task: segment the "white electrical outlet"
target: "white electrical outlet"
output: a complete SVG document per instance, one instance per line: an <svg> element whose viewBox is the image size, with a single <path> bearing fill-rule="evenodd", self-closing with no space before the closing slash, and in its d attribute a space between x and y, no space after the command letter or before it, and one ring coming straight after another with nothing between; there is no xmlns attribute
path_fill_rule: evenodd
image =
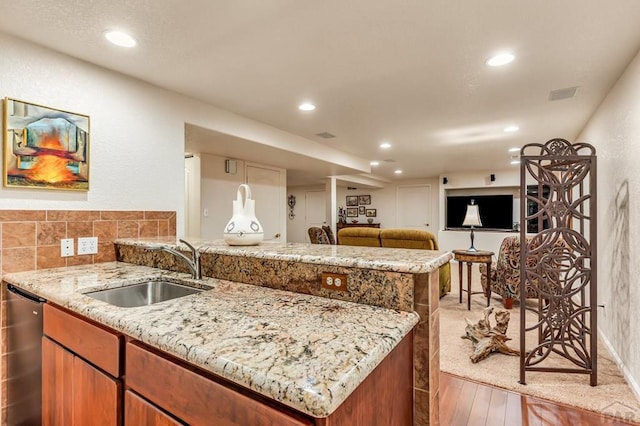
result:
<svg viewBox="0 0 640 426"><path fill-rule="evenodd" d="M71 237L67 239L61 239L60 243L61 253L61 257L66 257L73 256L74 254L74 241Z"/></svg>
<svg viewBox="0 0 640 426"><path fill-rule="evenodd" d="M78 255L89 254L98 254L98 237L84 237L82 238L78 238Z"/></svg>

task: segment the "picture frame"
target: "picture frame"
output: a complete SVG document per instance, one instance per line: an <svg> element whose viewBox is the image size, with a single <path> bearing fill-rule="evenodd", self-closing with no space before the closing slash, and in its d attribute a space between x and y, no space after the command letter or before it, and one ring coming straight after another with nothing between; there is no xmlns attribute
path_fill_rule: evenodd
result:
<svg viewBox="0 0 640 426"><path fill-rule="evenodd" d="M369 195L359 195L358 198L358 204L361 205L370 205L371 203L371 196Z"/></svg>
<svg viewBox="0 0 640 426"><path fill-rule="evenodd" d="M346 206L358 206L358 196L356 195L352 196L346 196Z"/></svg>
<svg viewBox="0 0 640 426"><path fill-rule="evenodd" d="M356 207L349 207L351 208L347 208L347 217L358 217L358 208Z"/></svg>
<svg viewBox="0 0 640 426"><path fill-rule="evenodd" d="M3 112L3 183L4 187L25 189L24 188L89 191L89 164L90 116L5 97Z"/></svg>
<svg viewBox="0 0 640 426"><path fill-rule="evenodd" d="M358 211L358 215L363 215L364 217L365 213L365 206L359 206Z"/></svg>
<svg viewBox="0 0 640 426"><path fill-rule="evenodd" d="M377 209L366 209L366 217L377 217Z"/></svg>

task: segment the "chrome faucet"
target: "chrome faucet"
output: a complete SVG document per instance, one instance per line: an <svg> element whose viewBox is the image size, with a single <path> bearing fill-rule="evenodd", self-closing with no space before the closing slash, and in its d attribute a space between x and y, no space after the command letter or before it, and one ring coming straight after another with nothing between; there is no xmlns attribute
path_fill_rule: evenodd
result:
<svg viewBox="0 0 640 426"><path fill-rule="evenodd" d="M200 253L196 250L194 246L182 239L179 239L180 242L184 244L190 249L191 253L191 259L182 253L170 247L165 246L161 245L153 245L146 247L152 251L165 251L170 253L182 259L186 262L190 269L192 274L192 279L201 279L201 264Z"/></svg>

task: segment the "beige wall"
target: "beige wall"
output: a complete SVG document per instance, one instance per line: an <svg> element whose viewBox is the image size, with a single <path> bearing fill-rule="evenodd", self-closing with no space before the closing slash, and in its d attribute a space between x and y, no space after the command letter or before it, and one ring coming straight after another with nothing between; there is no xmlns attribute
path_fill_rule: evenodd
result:
<svg viewBox="0 0 640 426"><path fill-rule="evenodd" d="M598 303L605 306L599 310L599 329L621 363L624 371L636 394L640 399L640 316L637 311L640 304L640 286L637 281L640 275L640 227L640 174L637 169L640 162L640 54L632 62L589 121L577 141L593 144L597 149L598 186Z"/></svg>

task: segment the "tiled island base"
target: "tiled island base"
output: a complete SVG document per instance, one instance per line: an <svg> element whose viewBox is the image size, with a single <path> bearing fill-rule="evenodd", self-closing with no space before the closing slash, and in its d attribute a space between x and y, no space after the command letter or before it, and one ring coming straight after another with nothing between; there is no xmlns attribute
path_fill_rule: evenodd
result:
<svg viewBox="0 0 640 426"><path fill-rule="evenodd" d="M354 302L403 311L416 311L420 316L420 322L414 329L414 425L439 425L438 407L439 399L439 334L438 304L439 300L438 267L450 260L451 254L434 251L314 245L300 244L263 245L242 250L214 242L201 245L203 275L221 279ZM184 264L169 253L146 250L145 245L158 241L128 240L117 240L116 254L119 261L183 272L188 272ZM348 277L346 291L331 291L321 287L321 276L323 272L344 274ZM390 259L387 263L378 259Z"/></svg>

